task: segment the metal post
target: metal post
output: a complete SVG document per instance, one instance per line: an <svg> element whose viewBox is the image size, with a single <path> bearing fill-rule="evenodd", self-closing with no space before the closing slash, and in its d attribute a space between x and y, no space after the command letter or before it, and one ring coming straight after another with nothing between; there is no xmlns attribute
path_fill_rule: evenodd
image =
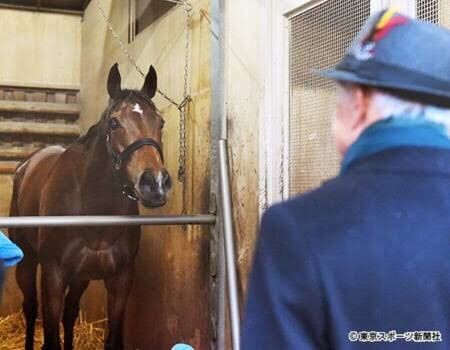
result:
<svg viewBox="0 0 450 350"><path fill-rule="evenodd" d="M34 216L12 217L0 217L0 227L4 228L19 227L43 227L74 226L120 226L143 225L214 225L216 221L216 215L194 215L172 216L89 216Z"/></svg>
<svg viewBox="0 0 450 350"><path fill-rule="evenodd" d="M211 154L210 158L211 170L211 193L210 200L211 210L217 211L220 204L218 201L220 197L219 154L219 141L226 133L225 96L225 34L225 16L224 12L226 0L211 0L210 8L211 16L211 62L218 62L211 65ZM221 213L219 212L216 225L211 228L210 259L211 275L210 284L211 302L210 306L211 314L211 322L213 334L213 341L211 345L211 350L227 350L226 307L226 272L223 233L223 222Z"/></svg>
<svg viewBox="0 0 450 350"><path fill-rule="evenodd" d="M236 260L235 256L234 233L232 217L232 207L229 174L228 152L226 140L221 139L219 142L219 154L221 201L221 206L223 225L223 237L225 244L225 248L226 266L230 315L231 326L232 350L240 350L240 321L237 276Z"/></svg>
<svg viewBox="0 0 450 350"><path fill-rule="evenodd" d="M227 79L226 75L227 71L227 56L228 50L227 27L227 0L219 0L219 16L218 20L219 28L219 51L218 64L220 85L219 88L219 94L220 98L218 102L219 104L221 121L220 132L220 139L226 140L228 135L227 110L226 106L227 90Z"/></svg>

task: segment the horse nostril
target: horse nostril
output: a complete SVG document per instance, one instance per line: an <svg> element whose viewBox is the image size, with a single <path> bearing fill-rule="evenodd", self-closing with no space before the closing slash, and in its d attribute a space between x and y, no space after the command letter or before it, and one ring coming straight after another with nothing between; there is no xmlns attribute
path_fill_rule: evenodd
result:
<svg viewBox="0 0 450 350"><path fill-rule="evenodd" d="M164 170L162 173L163 178L162 180L163 188L167 190L171 188L172 184L171 178L167 170Z"/></svg>
<svg viewBox="0 0 450 350"><path fill-rule="evenodd" d="M141 185L146 186L155 187L156 183L155 179L151 171L147 170L148 171L143 172L140 178L139 183Z"/></svg>

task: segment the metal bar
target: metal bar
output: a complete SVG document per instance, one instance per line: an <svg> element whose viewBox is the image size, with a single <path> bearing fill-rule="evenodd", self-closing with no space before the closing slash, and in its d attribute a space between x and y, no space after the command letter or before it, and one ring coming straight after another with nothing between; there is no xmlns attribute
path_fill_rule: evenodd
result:
<svg viewBox="0 0 450 350"><path fill-rule="evenodd" d="M210 263L212 274L210 282L211 304L210 310L213 335L213 341L210 348L213 350L227 350L226 335L226 273L223 234L223 225L222 216L218 214L218 220L216 225L211 228L210 255ZM224 84L223 75L224 67L220 64L211 64L211 141L210 174L211 182L210 211L214 212L218 210L220 194L219 173L219 159L218 148L224 116L223 101L224 96L223 91ZM220 18L223 14L221 11L221 3L224 0L211 0L210 8L211 14L211 31L213 34L211 37L211 62L221 62L222 49L221 46L221 37Z"/></svg>
<svg viewBox="0 0 450 350"><path fill-rule="evenodd" d="M60 9L58 8L42 7L38 8L37 6L19 5L7 4L0 4L0 9L22 10L23 11L33 11L47 13L65 14L68 15L82 16L84 11Z"/></svg>
<svg viewBox="0 0 450 350"><path fill-rule="evenodd" d="M184 5L185 1L181 0L164 0L164 1L173 3L181 5Z"/></svg>
<svg viewBox="0 0 450 350"><path fill-rule="evenodd" d="M217 323L218 333L217 350L226 350L227 348L227 300L227 273L224 242L223 235L224 230L222 217L220 217L218 224L214 227L218 229L217 259L217 296L218 300L217 309L218 316Z"/></svg>
<svg viewBox="0 0 450 350"><path fill-rule="evenodd" d="M216 215L196 215L174 216L141 216L137 215L133 216L89 216L34 216L12 217L0 217L0 227L4 228L19 227L48 227L71 226L119 226L152 225L214 225L216 221Z"/></svg>
<svg viewBox="0 0 450 350"><path fill-rule="evenodd" d="M227 117L226 99L227 81L226 77L227 67L227 61L228 47L227 34L226 30L227 28L227 0L219 0L219 15L218 19L219 31L219 59L218 63L219 69L219 81L222 83L219 87L219 100L221 111L221 123L220 138L226 140L228 132Z"/></svg>
<svg viewBox="0 0 450 350"><path fill-rule="evenodd" d="M136 33L136 0L130 0L129 3L129 20L128 39L128 43L130 43L134 41Z"/></svg>
<svg viewBox="0 0 450 350"><path fill-rule="evenodd" d="M240 323L239 304L238 291L237 272L235 254L234 233L232 215L232 203L230 185L228 156L227 141L222 139L219 142L219 154L221 202L221 207L223 219L223 237L225 245L225 256L226 260L229 304L231 326L232 350L240 350Z"/></svg>

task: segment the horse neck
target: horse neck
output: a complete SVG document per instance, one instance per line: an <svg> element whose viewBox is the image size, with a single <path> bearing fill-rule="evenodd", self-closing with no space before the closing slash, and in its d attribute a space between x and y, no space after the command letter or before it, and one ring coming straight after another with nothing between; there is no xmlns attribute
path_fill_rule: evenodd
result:
<svg viewBox="0 0 450 350"><path fill-rule="evenodd" d="M84 145L83 156L85 157L84 162L84 173L82 186L85 190L83 191L88 198L89 202L96 203L94 206L100 211L104 209L115 210L119 210L127 204L125 198L121 192L121 187L117 179L115 178L113 165L106 146L106 137L100 133Z"/></svg>

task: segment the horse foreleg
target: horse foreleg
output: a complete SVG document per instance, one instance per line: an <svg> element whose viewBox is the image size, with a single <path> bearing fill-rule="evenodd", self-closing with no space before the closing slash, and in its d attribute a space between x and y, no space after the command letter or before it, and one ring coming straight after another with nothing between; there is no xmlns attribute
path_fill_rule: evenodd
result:
<svg viewBox="0 0 450 350"><path fill-rule="evenodd" d="M105 284L108 294L108 304L107 308L108 320L108 336L105 345L105 350L121 350L124 348L123 341L123 331L124 317L127 300L130 292L133 278L133 267L129 267L122 270L111 278L105 280Z"/></svg>
<svg viewBox="0 0 450 350"><path fill-rule="evenodd" d="M86 280L87 281L77 281L70 284L69 290L65 298L64 305L63 321L64 329L64 350L73 350L73 329L74 325L79 313L80 307L80 300L82 295L88 286L90 281Z"/></svg>
<svg viewBox="0 0 450 350"><path fill-rule="evenodd" d="M61 271L59 267L53 264L42 264L42 304L43 316L44 338L44 344L41 350L60 350L61 348L59 332L59 325L63 303L63 298L66 288L66 284L63 279Z"/></svg>
<svg viewBox="0 0 450 350"><path fill-rule="evenodd" d="M26 333L25 350L33 350L35 322L37 316L38 306L36 284L36 273L38 261L32 252L29 252L29 255L25 254L24 259L18 265L16 271L16 279L19 287L23 295L23 310L26 321Z"/></svg>

